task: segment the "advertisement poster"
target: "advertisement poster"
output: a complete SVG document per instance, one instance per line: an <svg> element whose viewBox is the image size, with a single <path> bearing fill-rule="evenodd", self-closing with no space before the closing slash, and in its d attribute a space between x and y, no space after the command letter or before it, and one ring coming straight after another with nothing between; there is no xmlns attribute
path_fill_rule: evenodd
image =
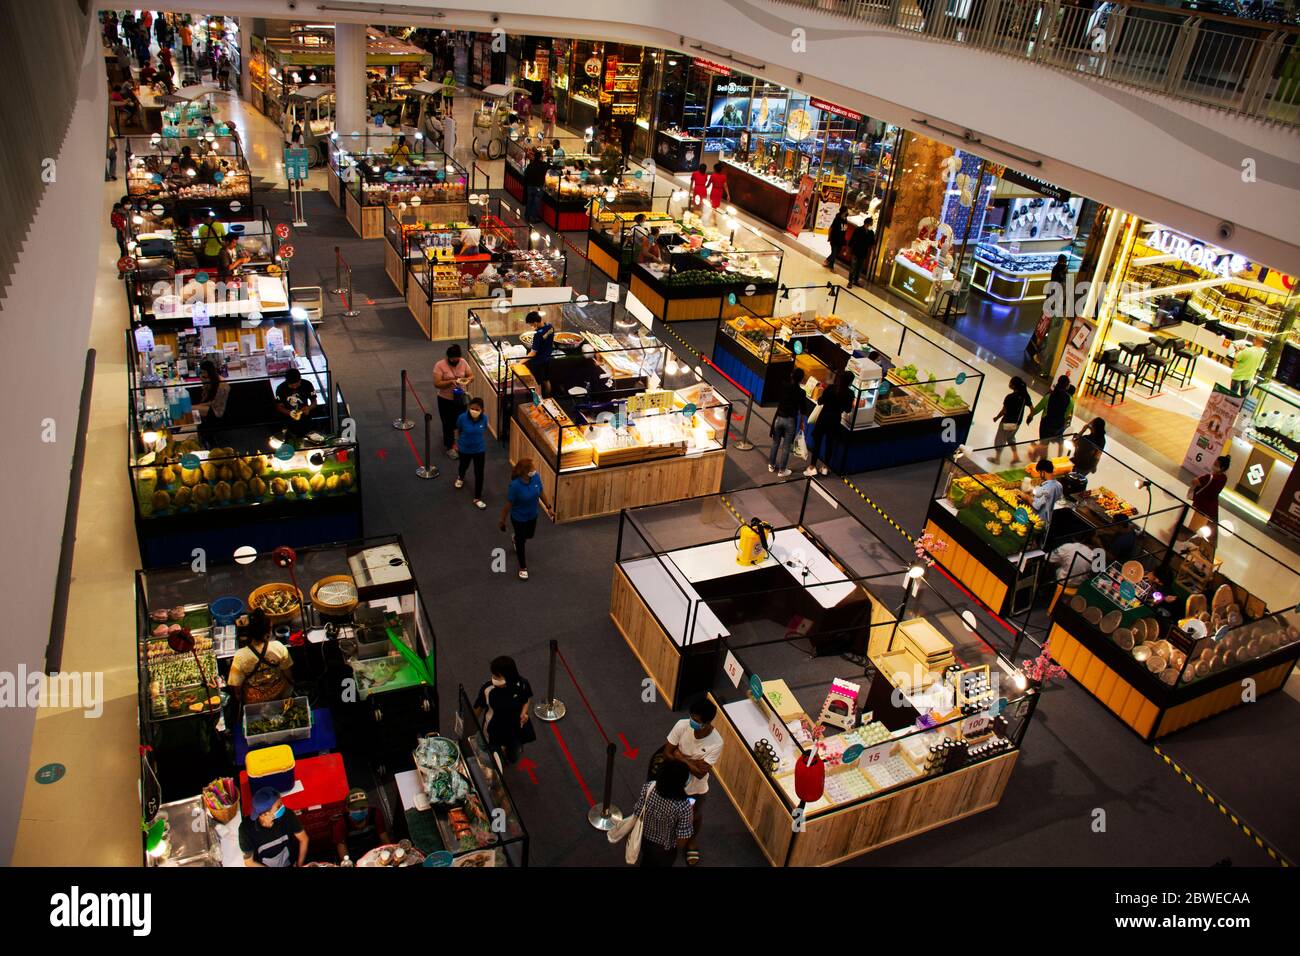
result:
<svg viewBox="0 0 1300 956"><path fill-rule="evenodd" d="M1300 541L1300 468L1293 468L1284 486L1274 510L1268 521L1269 525L1278 529Z"/></svg>
<svg viewBox="0 0 1300 956"><path fill-rule="evenodd" d="M1210 472L1214 459L1219 456L1230 437L1246 396L1234 395L1216 385L1210 396L1183 461L1183 467L1197 477Z"/></svg>
<svg viewBox="0 0 1300 956"><path fill-rule="evenodd" d="M1072 323L1060 362L1052 379L1065 374L1077 388L1082 389L1082 380L1090 346L1095 332L1095 324L1081 317L1076 317Z"/></svg>
<svg viewBox="0 0 1300 956"><path fill-rule="evenodd" d="M818 203L814 223L814 232L823 235L828 234L830 226L843 202L846 183L845 175L824 175L818 185Z"/></svg>
<svg viewBox="0 0 1300 956"><path fill-rule="evenodd" d="M798 192L792 206L787 226L787 232L796 237L801 233L807 214L807 210L813 198L815 183L814 177L805 174L801 178Z"/></svg>

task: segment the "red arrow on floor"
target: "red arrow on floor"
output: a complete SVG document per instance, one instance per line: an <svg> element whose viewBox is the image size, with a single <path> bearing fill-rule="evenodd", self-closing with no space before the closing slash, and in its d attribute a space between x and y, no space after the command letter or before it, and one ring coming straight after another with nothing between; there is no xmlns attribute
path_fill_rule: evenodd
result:
<svg viewBox="0 0 1300 956"><path fill-rule="evenodd" d="M635 759L639 752L639 748L633 748L623 733L619 733L618 737L624 748L623 755L629 759Z"/></svg>
<svg viewBox="0 0 1300 956"><path fill-rule="evenodd" d="M380 448L381 449L376 449L376 457L382 460L386 460L388 452L384 449Z"/></svg>
<svg viewBox="0 0 1300 956"><path fill-rule="evenodd" d="M527 773L532 784L536 785L538 781L535 771L537 766L536 762L529 758L525 757L518 761L517 767Z"/></svg>

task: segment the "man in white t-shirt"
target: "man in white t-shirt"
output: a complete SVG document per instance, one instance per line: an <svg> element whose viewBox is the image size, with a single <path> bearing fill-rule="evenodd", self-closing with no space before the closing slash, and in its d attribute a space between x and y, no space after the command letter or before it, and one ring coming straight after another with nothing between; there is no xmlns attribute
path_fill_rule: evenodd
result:
<svg viewBox="0 0 1300 956"><path fill-rule="evenodd" d="M677 722L668 735L664 751L666 757L686 764L692 774L684 790L694 803L694 832L686 848L686 861L689 866L698 865L700 858L696 843L702 824L703 807L708 789L710 772L722 754L723 740L712 724L717 712L716 706L707 699L702 699L690 707L690 717Z"/></svg>

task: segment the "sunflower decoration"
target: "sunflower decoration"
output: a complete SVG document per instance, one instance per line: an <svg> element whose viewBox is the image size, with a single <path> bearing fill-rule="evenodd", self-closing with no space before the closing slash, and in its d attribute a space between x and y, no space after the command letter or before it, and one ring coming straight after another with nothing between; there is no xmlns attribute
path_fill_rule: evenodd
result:
<svg viewBox="0 0 1300 956"><path fill-rule="evenodd" d="M1017 522L1010 525L1010 531L1015 535L1019 537L1026 537L1028 530L1025 524Z"/></svg>
<svg viewBox="0 0 1300 956"><path fill-rule="evenodd" d="M996 514L999 520L1005 523L1009 523L1013 520L1013 515L1011 511L1003 509Z"/></svg>
<svg viewBox="0 0 1300 956"><path fill-rule="evenodd" d="M1044 523L1041 518L1034 514L1030 514L1030 521L1033 527L1036 531L1040 531L1044 528Z"/></svg>
<svg viewBox="0 0 1300 956"><path fill-rule="evenodd" d="M996 514L999 509L997 504L992 498L987 498L980 502L981 506L990 512Z"/></svg>
<svg viewBox="0 0 1300 956"><path fill-rule="evenodd" d="M991 521L986 523L985 528L994 536L998 536L1001 534L1003 527L999 522Z"/></svg>
<svg viewBox="0 0 1300 956"><path fill-rule="evenodd" d="M1007 505L1013 508L1019 506L1019 501L1014 492L1002 489L996 492L997 496Z"/></svg>

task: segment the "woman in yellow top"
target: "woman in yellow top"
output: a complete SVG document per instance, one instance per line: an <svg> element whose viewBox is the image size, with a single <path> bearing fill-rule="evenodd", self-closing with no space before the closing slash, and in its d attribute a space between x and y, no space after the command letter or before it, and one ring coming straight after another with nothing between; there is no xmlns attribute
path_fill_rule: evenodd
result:
<svg viewBox="0 0 1300 956"><path fill-rule="evenodd" d="M391 156L394 163L398 165L409 165L411 161L411 157L410 150L406 142L406 137L402 134L391 148Z"/></svg>
<svg viewBox="0 0 1300 956"><path fill-rule="evenodd" d="M288 648L282 642L270 638L270 623L262 609L254 609L238 622L246 633L247 644L238 650L233 657L227 683L239 696L244 705L288 698L293 692L292 662Z"/></svg>

